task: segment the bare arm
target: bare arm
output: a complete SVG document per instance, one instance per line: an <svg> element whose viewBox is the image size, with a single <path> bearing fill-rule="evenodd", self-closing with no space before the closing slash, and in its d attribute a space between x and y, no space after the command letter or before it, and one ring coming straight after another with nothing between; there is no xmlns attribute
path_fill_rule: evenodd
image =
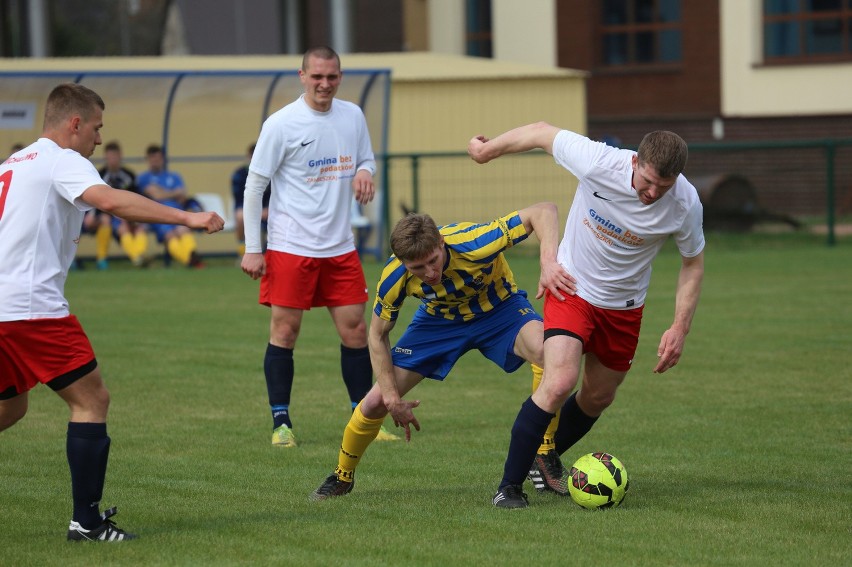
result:
<svg viewBox="0 0 852 567"><path fill-rule="evenodd" d="M472 159L478 163L483 164L506 154L519 153L535 149L540 149L552 154L552 148L553 142L560 129L545 122L537 122L510 130L492 139L479 135L471 139L468 146L468 152Z"/></svg>
<svg viewBox="0 0 852 567"><path fill-rule="evenodd" d="M105 184L91 186L82 193L81 197L83 201L105 212L132 222L173 224L183 225L193 229L202 229L209 233L220 231L224 225L224 220L217 214L213 212L189 212L164 205L130 191L114 189Z"/></svg>
<svg viewBox="0 0 852 567"><path fill-rule="evenodd" d="M557 252L559 240L558 211L556 204L549 202L541 202L521 210L519 214L528 234L534 232L538 237L540 244L540 259L541 271L536 298L541 298L548 289L558 300L564 300L563 291L570 295L576 294L576 281L557 261Z"/></svg>
<svg viewBox="0 0 852 567"><path fill-rule="evenodd" d="M689 332L699 299L704 271L704 259L703 252L694 257L690 258L683 257L677 285L675 304L675 313L673 322L670 328L663 333L658 349L658 363L654 369L654 373L662 373L676 365L682 355L686 336Z"/></svg>
<svg viewBox="0 0 852 567"><path fill-rule="evenodd" d="M410 441L411 436L410 425L414 426L416 430L420 430L419 422L413 414L412 409L421 403L417 400L411 402L402 400L395 379L395 373L390 352L389 334L395 325L395 321L386 321L374 313L372 317L368 337L368 343L373 370L382 393L383 401L395 424L404 428L406 440Z"/></svg>

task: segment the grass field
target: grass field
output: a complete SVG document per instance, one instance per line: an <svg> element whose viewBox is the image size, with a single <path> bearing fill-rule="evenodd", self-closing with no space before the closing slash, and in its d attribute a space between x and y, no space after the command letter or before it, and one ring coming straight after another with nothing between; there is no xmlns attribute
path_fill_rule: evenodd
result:
<svg viewBox="0 0 852 567"><path fill-rule="evenodd" d="M375 443L365 455L353 494L332 501L310 502L307 497L333 469L349 408L339 373L338 343L326 310L307 312L296 354L296 380L291 409L300 446L292 450L272 449L262 366L269 312L256 304L256 285L225 259L200 272L157 267L139 272L118 264L107 272L75 271L68 280L67 297L91 338L112 396L109 431L113 441L103 506L119 505L118 525L139 534L140 540L116 545L73 545L64 541L70 510L69 475L64 451L67 408L46 386L32 391L28 417L0 436L0 565L438 565L787 565L852 564L852 241L828 249L816 237L708 235L704 292L682 362L666 375L652 375L656 344L671 319L678 255L668 246L657 260L636 362L617 400L587 437L563 457L567 465L586 451L606 450L620 457L629 471L632 486L621 508L590 513L557 496L536 494L527 483L531 507L520 511L495 510L489 501L500 479L512 422L531 385L527 369L508 376L474 352L464 356L445 383L425 382L412 393L423 402L417 412L423 428L410 443ZM520 251L509 259L522 286L531 289L537 280L537 260ZM365 266L372 287L381 266L370 262Z"/></svg>

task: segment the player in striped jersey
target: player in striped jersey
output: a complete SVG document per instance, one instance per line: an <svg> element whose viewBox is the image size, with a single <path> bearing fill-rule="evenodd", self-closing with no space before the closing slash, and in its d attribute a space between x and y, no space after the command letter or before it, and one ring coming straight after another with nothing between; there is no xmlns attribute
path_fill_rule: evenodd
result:
<svg viewBox="0 0 852 567"><path fill-rule="evenodd" d="M423 214L409 214L398 223L391 234L390 243L394 255L387 262L378 285L368 339L376 383L355 409L344 431L337 468L311 496L315 501L346 494L354 487L354 471L362 455L378 433L386 416L390 414L396 426L404 428L407 441L411 438L411 425L418 431L421 426L412 411L421 402L402 398L425 377L442 381L460 357L469 350L476 349L506 372L514 372L526 361L532 363L539 382L543 360L543 320L528 301L526 292L518 288L503 252L521 242L533 232L539 237L541 273L536 297L542 297L546 290L558 297L574 291L574 279L555 262L558 233L557 209L553 203L539 203L483 224L464 222L438 228L430 216ZM388 341L404 299L410 296L422 301L411 323L392 350Z"/></svg>

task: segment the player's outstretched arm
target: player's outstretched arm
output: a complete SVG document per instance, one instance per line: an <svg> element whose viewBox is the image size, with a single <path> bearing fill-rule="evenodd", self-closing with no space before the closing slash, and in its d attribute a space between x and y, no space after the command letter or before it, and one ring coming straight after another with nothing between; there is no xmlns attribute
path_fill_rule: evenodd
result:
<svg viewBox="0 0 852 567"><path fill-rule="evenodd" d="M383 401L396 426L404 428L406 441L410 441L411 435L410 425L419 431L421 427L412 410L420 404L419 400L411 401L402 400L395 379L395 373L390 352L389 334L396 322L384 320L374 313L372 317L368 337L368 342L373 370L382 393Z"/></svg>
<svg viewBox="0 0 852 567"><path fill-rule="evenodd" d="M105 184L92 186L85 190L81 196L84 201L102 211L129 221L147 223L179 224L194 229L204 230L208 233L220 231L224 226L224 220L214 212L203 212L193 213L167 206L130 191L114 189Z"/></svg>
<svg viewBox="0 0 852 567"><path fill-rule="evenodd" d="M559 300L564 300L564 294L573 295L576 291L576 280L557 262L557 252L559 240L559 226L557 205L550 202L542 202L520 210L519 214L528 234L534 232L540 241L540 260L541 272L536 297L541 298L547 290Z"/></svg>
<svg viewBox="0 0 852 567"><path fill-rule="evenodd" d="M468 152L471 158L478 163L483 164L506 154L519 153L535 149L542 149L551 154L553 142L560 129L545 122L537 122L510 130L492 139L479 135L472 138L468 145Z"/></svg>
<svg viewBox="0 0 852 567"><path fill-rule="evenodd" d="M654 373L662 373L676 365L679 361L683 351L686 336L690 329L700 296L704 270L704 260L703 251L696 256L691 258L683 257L678 279L675 303L675 316L671 327L663 333L658 349L658 363L654 369Z"/></svg>

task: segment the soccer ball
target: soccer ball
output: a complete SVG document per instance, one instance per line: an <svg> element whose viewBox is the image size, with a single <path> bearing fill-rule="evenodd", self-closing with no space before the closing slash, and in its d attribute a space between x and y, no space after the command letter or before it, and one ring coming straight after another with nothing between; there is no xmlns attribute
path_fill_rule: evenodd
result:
<svg viewBox="0 0 852 567"><path fill-rule="evenodd" d="M604 452L597 452L582 456L571 466L568 487L570 495L574 502L582 507L589 509L598 509L616 507L621 503L629 486L627 471L621 461L612 455Z"/></svg>

